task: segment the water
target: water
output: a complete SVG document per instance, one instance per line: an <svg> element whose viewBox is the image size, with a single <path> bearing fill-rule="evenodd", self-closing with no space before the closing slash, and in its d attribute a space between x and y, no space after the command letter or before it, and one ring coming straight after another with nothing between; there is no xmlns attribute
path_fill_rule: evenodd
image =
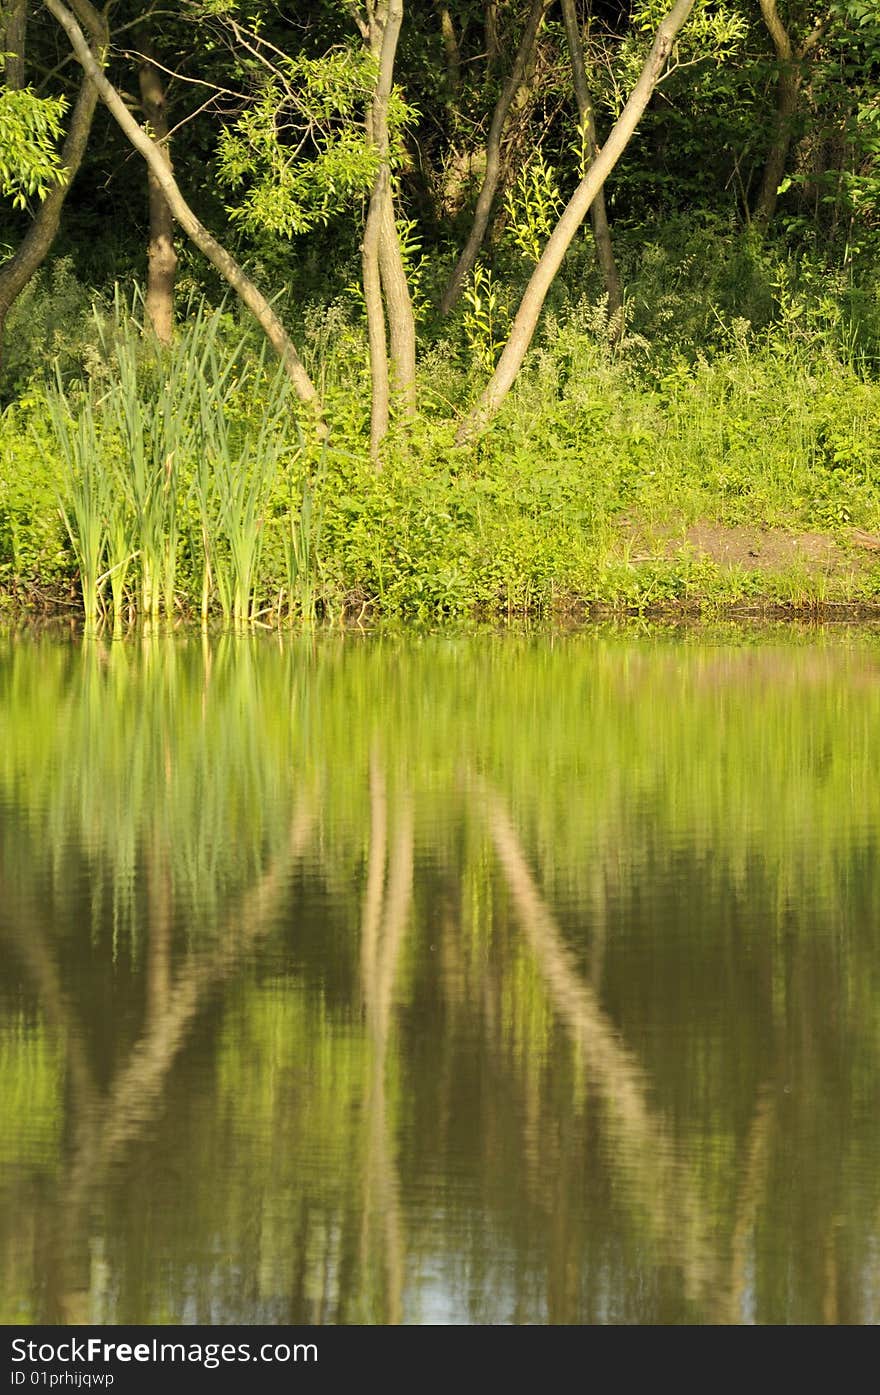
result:
<svg viewBox="0 0 880 1395"><path fill-rule="evenodd" d="M779 631L400 639L158 639L114 645L6 636L0 652L0 1322L876 1322L880 1317L880 781L880 639L871 634Z"/></svg>

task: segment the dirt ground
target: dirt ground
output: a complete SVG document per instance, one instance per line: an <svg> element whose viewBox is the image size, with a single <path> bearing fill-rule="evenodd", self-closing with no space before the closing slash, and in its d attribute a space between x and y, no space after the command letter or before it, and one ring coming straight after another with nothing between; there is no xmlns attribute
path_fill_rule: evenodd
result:
<svg viewBox="0 0 880 1395"><path fill-rule="evenodd" d="M828 535L812 532L792 533L760 526L727 525L711 521L701 521L679 530L670 527L664 530L659 545L655 533L653 546L646 545L644 535L632 519L623 520L622 533L633 561L662 556L671 559L684 553L713 561L719 568L776 573L798 566L809 572L837 576L858 574L880 561L880 538L853 530L845 544Z"/></svg>

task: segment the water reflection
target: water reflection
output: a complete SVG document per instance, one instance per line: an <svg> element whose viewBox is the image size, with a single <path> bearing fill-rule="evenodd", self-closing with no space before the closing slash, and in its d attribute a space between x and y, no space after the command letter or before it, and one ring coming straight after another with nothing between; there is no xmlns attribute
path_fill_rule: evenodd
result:
<svg viewBox="0 0 880 1395"><path fill-rule="evenodd" d="M0 1110L0 1318L5 1321L360 1321L877 1321L880 1315L878 860L880 797L871 759L880 727L879 653L870 634L791 641L600 634L580 637L305 642L152 640L138 646L0 640Z"/></svg>

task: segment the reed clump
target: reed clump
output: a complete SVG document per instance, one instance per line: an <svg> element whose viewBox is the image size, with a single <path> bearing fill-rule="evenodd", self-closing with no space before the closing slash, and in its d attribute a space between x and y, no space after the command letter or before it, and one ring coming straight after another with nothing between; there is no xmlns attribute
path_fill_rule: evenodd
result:
<svg viewBox="0 0 880 1395"><path fill-rule="evenodd" d="M111 622L115 630L136 619L171 621L197 607L203 622L216 612L228 623L247 626L266 613L278 621L313 620L318 599L316 539L320 530L320 512L288 381L281 370L267 365L265 352L251 353L244 337L230 338L230 320L223 307L211 309L203 302L191 306L172 348L163 348L142 326L139 301L128 307L117 294L110 317L98 321L101 355L90 376L65 382L59 371L48 393L49 422L62 463L57 498L79 571L85 624L92 628ZM285 554L288 592L268 602L259 563L269 538L271 550ZM288 558L294 537L296 566Z"/></svg>

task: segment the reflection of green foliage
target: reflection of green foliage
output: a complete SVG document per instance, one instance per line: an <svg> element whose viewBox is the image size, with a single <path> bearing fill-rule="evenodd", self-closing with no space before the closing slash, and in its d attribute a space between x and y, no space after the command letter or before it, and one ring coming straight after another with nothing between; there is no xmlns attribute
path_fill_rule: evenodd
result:
<svg viewBox="0 0 880 1395"><path fill-rule="evenodd" d="M63 1058L60 1043L52 1039L43 1024L27 1023L21 1016L0 1018L0 1168L52 1165L60 1139Z"/></svg>

